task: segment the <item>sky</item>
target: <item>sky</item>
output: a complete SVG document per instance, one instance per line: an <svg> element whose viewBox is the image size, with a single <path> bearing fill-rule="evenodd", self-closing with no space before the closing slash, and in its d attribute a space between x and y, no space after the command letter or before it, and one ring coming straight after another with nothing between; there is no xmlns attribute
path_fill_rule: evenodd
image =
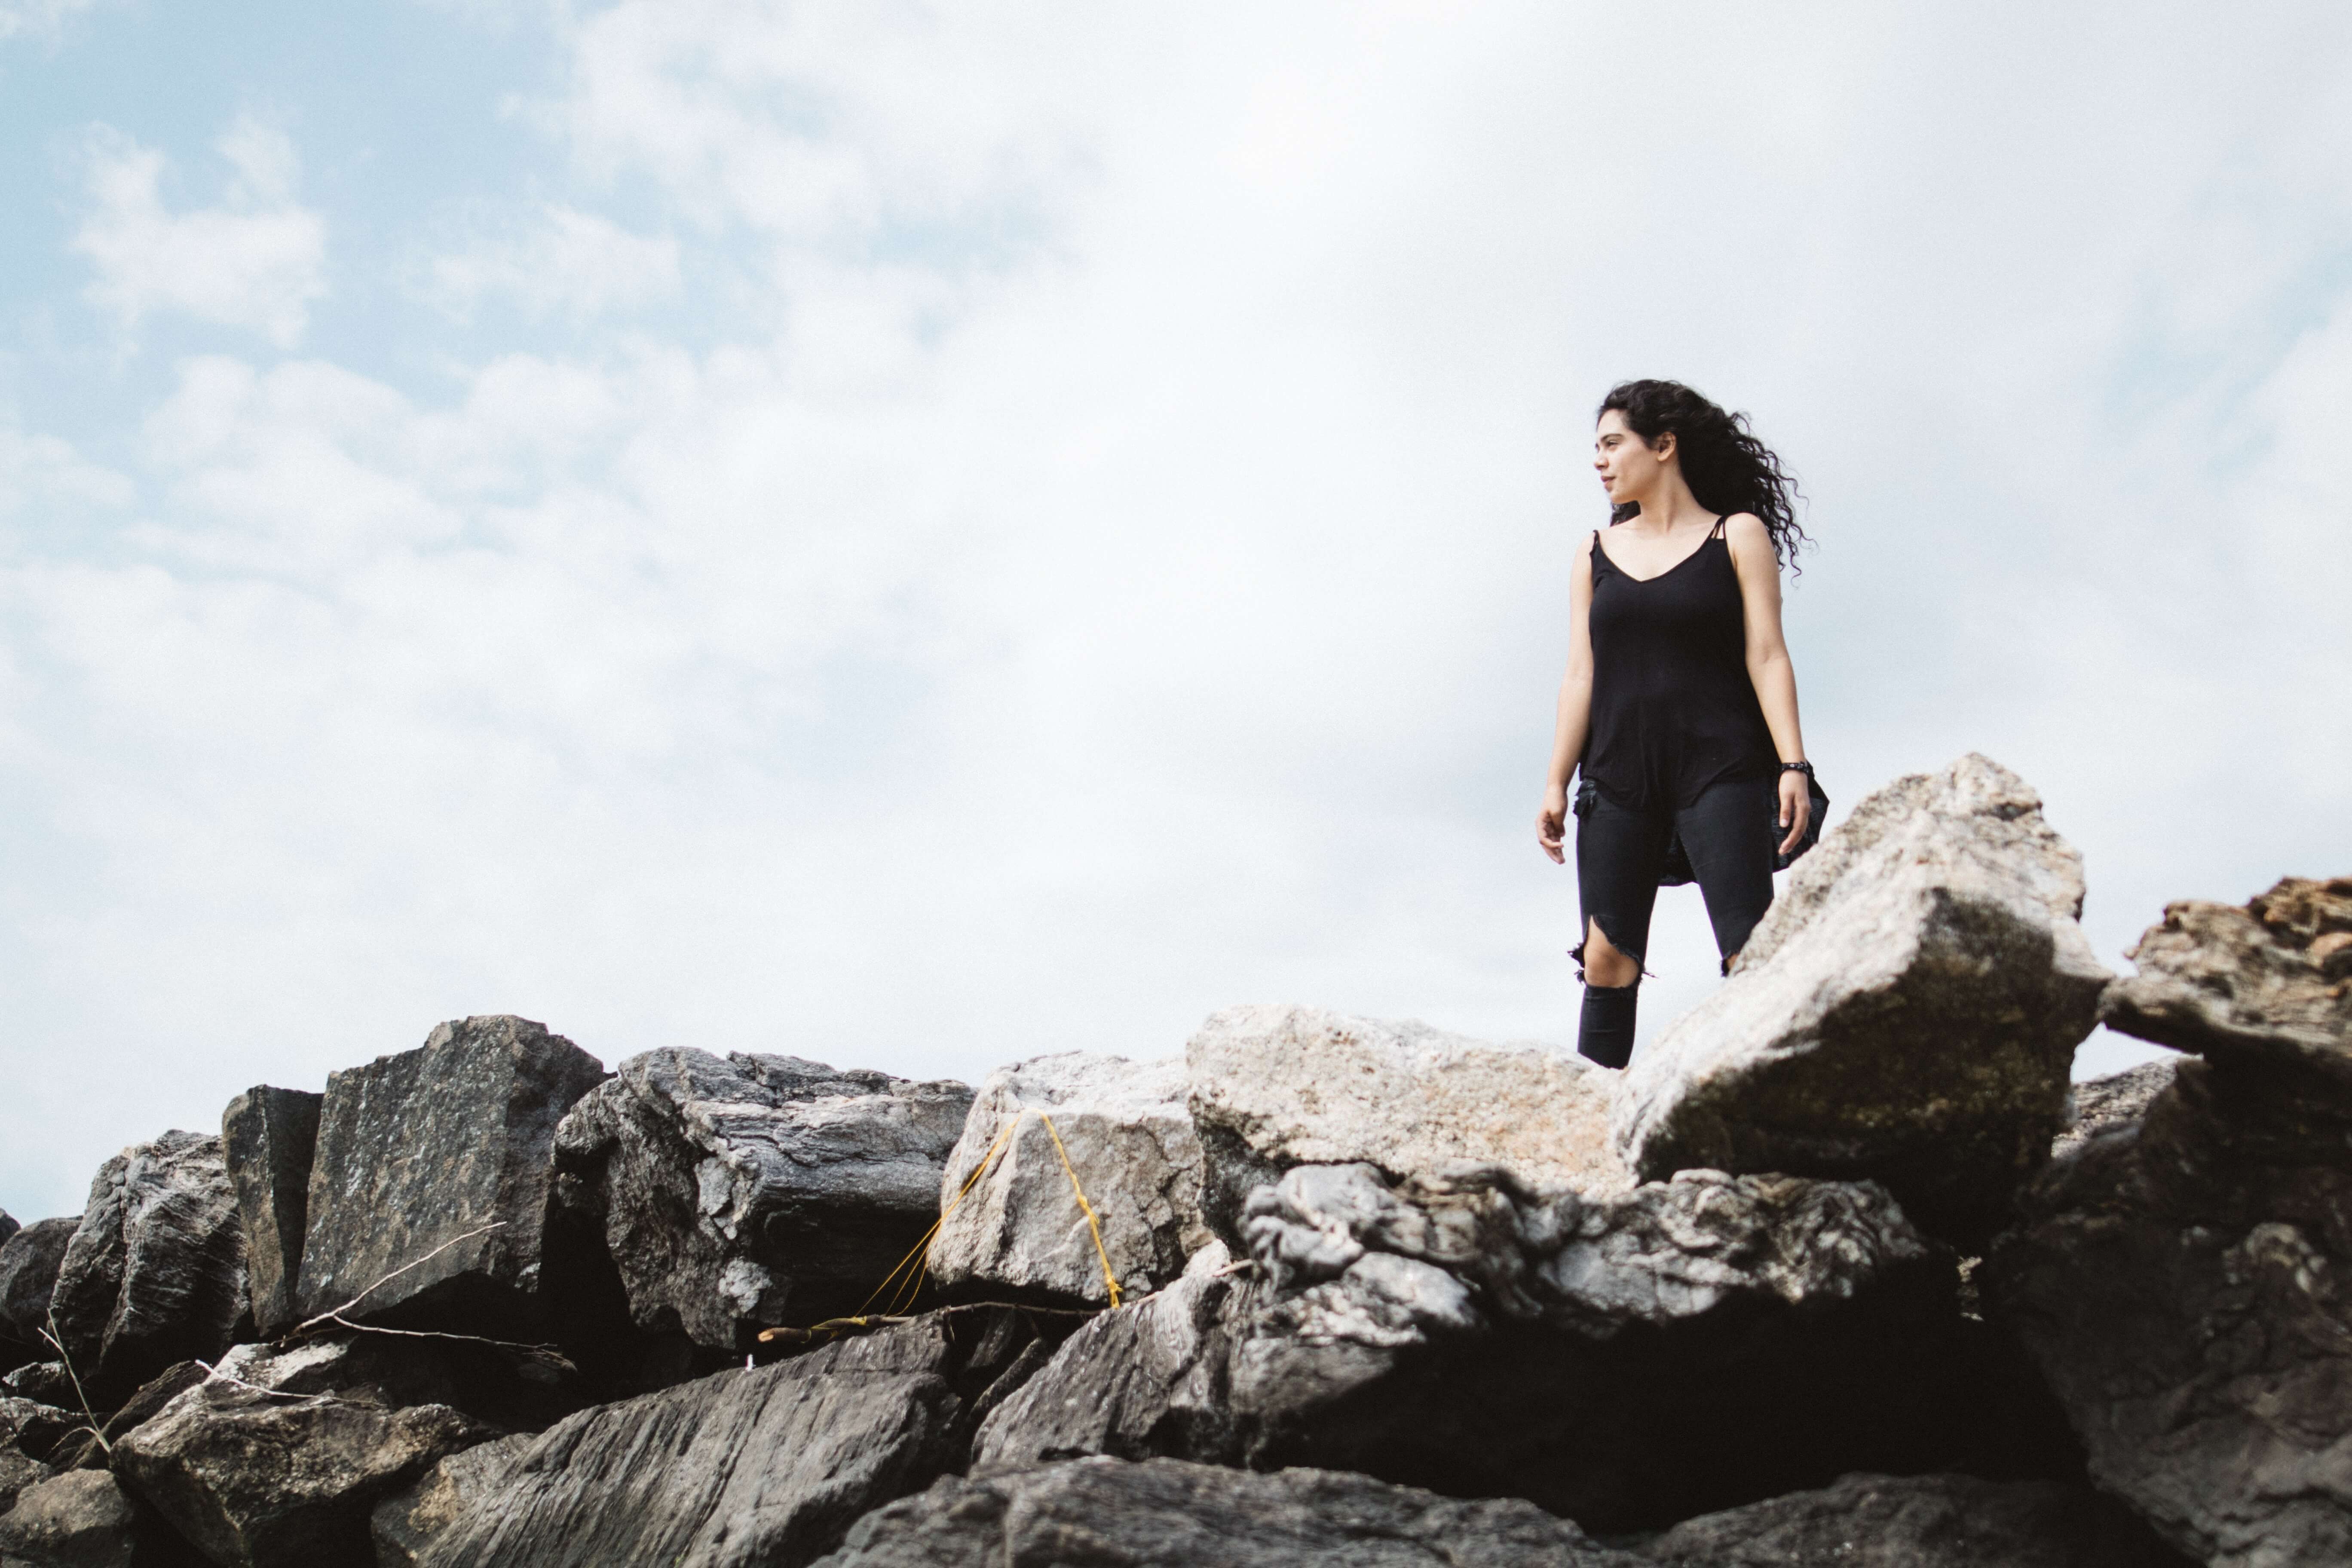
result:
<svg viewBox="0 0 2352 1568"><path fill-rule="evenodd" d="M1837 817L1873 787L1979 750L2027 777L2088 867L2087 932L2111 965L2173 898L2245 899L2284 875L2352 872L2352 13L2334 5L1521 4L860 4L0 0L0 1204L22 1218L75 1211L100 1161L264 1082L307 1088L470 1013L536 1017L610 1063L655 1046L769 1050L931 1078L1069 1048L1166 1056L1220 1005L1290 1000L1500 1038L1573 1042L1575 886L1534 844L1575 541L1605 514L1589 464L1591 408L1617 379L1672 375L1744 412L1802 479L1813 537L1785 610L1809 743ZM1704 910L1689 887L1663 896L1643 998L1648 1037L1716 983ZM2153 1054L2102 1033L2077 1056L2082 1076Z"/></svg>

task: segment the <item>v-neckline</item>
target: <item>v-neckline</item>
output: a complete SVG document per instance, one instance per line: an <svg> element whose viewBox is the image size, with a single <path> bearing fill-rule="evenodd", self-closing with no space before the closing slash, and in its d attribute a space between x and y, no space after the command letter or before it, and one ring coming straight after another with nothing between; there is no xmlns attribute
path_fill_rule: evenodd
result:
<svg viewBox="0 0 2352 1568"><path fill-rule="evenodd" d="M1697 546L1671 566L1648 577L1633 577L1605 550L1605 535L1596 535L1595 548L1601 551L1612 569L1631 583L1643 584L1658 581L1686 565L1704 551L1706 544L1715 539L1723 519L1719 518L1708 529Z"/></svg>

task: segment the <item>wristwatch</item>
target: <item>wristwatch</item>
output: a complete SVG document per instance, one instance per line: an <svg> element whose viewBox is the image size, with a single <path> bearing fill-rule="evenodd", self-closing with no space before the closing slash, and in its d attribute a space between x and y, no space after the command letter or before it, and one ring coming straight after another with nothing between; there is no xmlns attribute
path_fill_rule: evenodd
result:
<svg viewBox="0 0 2352 1568"><path fill-rule="evenodd" d="M1785 773L1792 771L1801 773L1810 779L1815 777L1813 765L1809 761L1798 761L1780 763L1780 772Z"/></svg>

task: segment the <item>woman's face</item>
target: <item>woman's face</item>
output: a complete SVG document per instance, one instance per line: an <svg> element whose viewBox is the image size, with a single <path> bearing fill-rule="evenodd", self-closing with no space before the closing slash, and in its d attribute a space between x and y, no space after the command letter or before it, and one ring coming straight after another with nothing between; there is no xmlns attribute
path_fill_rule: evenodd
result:
<svg viewBox="0 0 2352 1568"><path fill-rule="evenodd" d="M1626 423L1621 410L1612 409L1603 412L1597 425L1594 463L1598 474L1612 503L1636 500L1654 492L1660 476L1671 461L1675 443L1671 434L1660 437L1660 449L1652 449Z"/></svg>

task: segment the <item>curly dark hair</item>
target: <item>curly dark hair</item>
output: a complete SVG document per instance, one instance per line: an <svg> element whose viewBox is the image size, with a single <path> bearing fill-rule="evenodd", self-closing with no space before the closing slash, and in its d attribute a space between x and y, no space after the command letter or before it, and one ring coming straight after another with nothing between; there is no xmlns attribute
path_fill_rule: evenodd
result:
<svg viewBox="0 0 2352 1568"><path fill-rule="evenodd" d="M1774 453L1751 433L1747 415L1729 413L1687 385L1668 380L1641 379L1622 383L1608 393L1596 411L1595 419L1612 409L1621 412L1628 426L1651 447L1668 431L1675 435L1682 472L1699 505L1723 515L1752 511L1765 525L1778 562L1794 568L1798 548L1811 542L1796 520L1795 503L1802 497L1796 480ZM1628 503L1612 513L1612 521L1622 521L1638 509Z"/></svg>

